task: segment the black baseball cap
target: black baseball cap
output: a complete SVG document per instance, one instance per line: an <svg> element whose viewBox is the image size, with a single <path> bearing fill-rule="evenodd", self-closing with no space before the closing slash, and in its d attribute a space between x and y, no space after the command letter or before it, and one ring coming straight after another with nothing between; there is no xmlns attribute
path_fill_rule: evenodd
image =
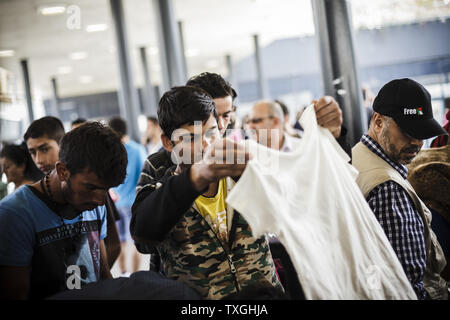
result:
<svg viewBox="0 0 450 320"><path fill-rule="evenodd" d="M397 125L408 135L416 139L423 140L442 135L449 135L433 117L431 98L430 94L420 83L408 78L394 80L386 84L380 91L373 104L373 110L380 114L393 118Z"/></svg>

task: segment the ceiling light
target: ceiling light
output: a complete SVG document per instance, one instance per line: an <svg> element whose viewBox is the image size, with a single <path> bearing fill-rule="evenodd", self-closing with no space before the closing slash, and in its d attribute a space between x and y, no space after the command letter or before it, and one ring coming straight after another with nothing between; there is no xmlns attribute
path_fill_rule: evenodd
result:
<svg viewBox="0 0 450 320"><path fill-rule="evenodd" d="M89 25L86 27L86 31L89 32L97 32L104 31L108 29L108 26L105 24L92 24L94 25Z"/></svg>
<svg viewBox="0 0 450 320"><path fill-rule="evenodd" d="M92 76L86 75L85 76L81 76L79 79L79 82L83 84L87 84L91 83L93 79L92 80Z"/></svg>
<svg viewBox="0 0 450 320"><path fill-rule="evenodd" d="M159 51L157 47L150 47L149 49L149 53L152 55L154 55L158 54Z"/></svg>
<svg viewBox="0 0 450 320"><path fill-rule="evenodd" d="M198 56L199 52L199 50L195 49L187 49L185 53L186 57L193 57Z"/></svg>
<svg viewBox="0 0 450 320"><path fill-rule="evenodd" d="M85 52L74 52L69 55L69 57L70 59L75 60L81 60L86 58L87 57L87 53Z"/></svg>
<svg viewBox="0 0 450 320"><path fill-rule="evenodd" d="M60 66L62 67L58 67L57 72L61 75L68 74L72 72L72 67L70 66Z"/></svg>
<svg viewBox="0 0 450 320"><path fill-rule="evenodd" d="M0 50L0 57L10 57L14 56L14 52L15 54L14 50Z"/></svg>
<svg viewBox="0 0 450 320"><path fill-rule="evenodd" d="M62 5L55 5L53 6L44 6L39 8L39 13L43 15L53 15L65 13L66 7Z"/></svg>
<svg viewBox="0 0 450 320"><path fill-rule="evenodd" d="M214 59L215 60L210 60L205 63L207 64L205 64L208 69L214 69L218 67L219 65L219 61Z"/></svg>

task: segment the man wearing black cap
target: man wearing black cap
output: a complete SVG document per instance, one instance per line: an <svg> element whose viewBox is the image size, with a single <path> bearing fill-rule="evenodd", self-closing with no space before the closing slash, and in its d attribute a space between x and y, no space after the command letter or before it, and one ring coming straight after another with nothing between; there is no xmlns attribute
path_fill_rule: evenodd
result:
<svg viewBox="0 0 450 320"><path fill-rule="evenodd" d="M408 171L405 165L409 164L422 148L424 139L447 134L433 118L430 93L421 85L410 79L402 79L389 82L380 91L373 104L374 113L371 120L369 131L352 150L353 164L359 172L357 182L393 247L419 299L448 299L447 283L439 276L446 264L442 250L430 226L431 220L431 213L415 192L407 180Z"/></svg>

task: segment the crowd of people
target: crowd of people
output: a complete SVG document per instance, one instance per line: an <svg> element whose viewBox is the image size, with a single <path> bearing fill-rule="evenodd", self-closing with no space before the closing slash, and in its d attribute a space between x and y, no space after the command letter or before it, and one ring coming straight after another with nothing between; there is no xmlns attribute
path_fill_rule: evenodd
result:
<svg viewBox="0 0 450 320"><path fill-rule="evenodd" d="M79 119L73 122L71 130L65 133L61 120L48 116L35 121L27 128L22 145L5 145L0 154L1 170L15 186L15 191L0 201L0 297L4 299L85 299L94 298L117 299L236 299L240 298L287 299L293 296L288 281L291 268L274 253L270 244L276 235L253 236L251 227L242 215L227 204L226 199L253 157L241 143L249 138L268 148L288 153L296 149L305 138L300 122L291 123L288 107L280 100L256 102L243 121L243 129L236 125L236 91L222 76L212 73L203 73L190 79L185 86L174 87L160 98L157 117L148 116L147 129L139 143L130 139L127 134L127 123L119 117L108 119L107 124ZM373 102L369 130L354 147L348 143L341 108L334 98L326 96L312 101L318 125L329 130L333 138L352 159L352 164L359 172L356 182L391 244L418 299L448 299L450 272L446 263L450 254L450 206L448 178L450 171L450 148L448 144L448 125L441 127L433 117L430 94L422 85L410 79L398 79L385 84ZM150 254L149 271L138 272L141 254ZM434 138L432 157L422 149L424 140ZM122 277L113 279L110 269L117 261ZM420 174L436 181L428 186ZM134 261L131 270L125 265L127 257ZM440 186L440 192L429 192L433 185ZM414 164L414 158L424 160Z"/></svg>

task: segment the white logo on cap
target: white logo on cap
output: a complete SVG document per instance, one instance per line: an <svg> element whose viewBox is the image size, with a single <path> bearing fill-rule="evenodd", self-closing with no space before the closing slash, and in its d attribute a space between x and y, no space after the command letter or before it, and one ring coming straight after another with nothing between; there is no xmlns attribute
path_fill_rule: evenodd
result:
<svg viewBox="0 0 450 320"><path fill-rule="evenodd" d="M420 107L418 108L412 109L404 108L404 115L419 115L419 116L423 115L423 111L422 107Z"/></svg>

